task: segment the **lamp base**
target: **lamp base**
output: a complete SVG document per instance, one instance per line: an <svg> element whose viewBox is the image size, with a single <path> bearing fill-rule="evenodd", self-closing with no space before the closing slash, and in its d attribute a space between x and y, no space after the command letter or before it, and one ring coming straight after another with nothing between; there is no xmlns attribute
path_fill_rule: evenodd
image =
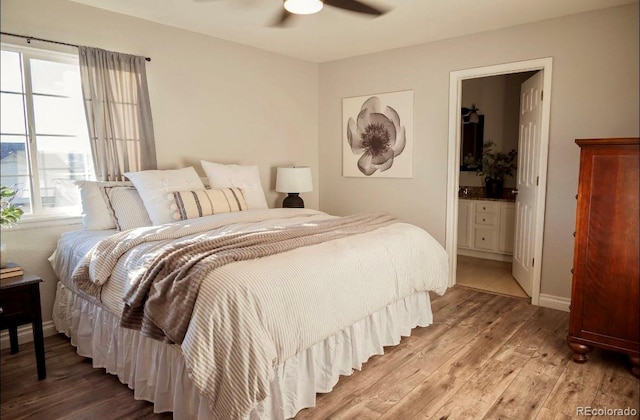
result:
<svg viewBox="0 0 640 420"><path fill-rule="evenodd" d="M284 199L282 204L283 208L304 208L304 203L303 198L299 197L299 193L288 193L288 196Z"/></svg>

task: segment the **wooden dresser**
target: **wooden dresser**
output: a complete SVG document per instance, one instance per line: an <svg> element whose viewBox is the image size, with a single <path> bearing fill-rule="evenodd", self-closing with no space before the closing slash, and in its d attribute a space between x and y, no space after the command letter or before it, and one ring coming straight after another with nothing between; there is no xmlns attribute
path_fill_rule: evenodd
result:
<svg viewBox="0 0 640 420"><path fill-rule="evenodd" d="M573 360L583 364L594 346L628 354L633 366L631 371L638 377L640 373L640 365L639 246L639 158L640 143L638 138L611 138L607 139L580 139L575 141L581 148L573 270L569 333L567 339L569 347L574 351Z"/></svg>

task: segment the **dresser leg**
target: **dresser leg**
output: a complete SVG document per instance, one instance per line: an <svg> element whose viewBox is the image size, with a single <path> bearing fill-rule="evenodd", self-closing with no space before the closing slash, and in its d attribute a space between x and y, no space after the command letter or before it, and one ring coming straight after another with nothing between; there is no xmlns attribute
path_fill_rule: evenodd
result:
<svg viewBox="0 0 640 420"><path fill-rule="evenodd" d="M588 359L587 354L593 350L593 347L582 344L576 343L569 340L571 339L567 339L567 343L568 345L574 353L572 355L574 362L579 363L585 363Z"/></svg>
<svg viewBox="0 0 640 420"><path fill-rule="evenodd" d="M635 377L640 378L640 357L636 356L629 356L629 358L632 364L632 373Z"/></svg>

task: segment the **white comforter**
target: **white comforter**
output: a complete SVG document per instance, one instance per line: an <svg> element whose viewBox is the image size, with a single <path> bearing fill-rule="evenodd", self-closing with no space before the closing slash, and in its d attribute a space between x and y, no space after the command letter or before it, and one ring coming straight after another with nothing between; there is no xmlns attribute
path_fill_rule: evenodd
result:
<svg viewBox="0 0 640 420"><path fill-rule="evenodd" d="M181 348L195 386L209 398L212 412L224 419L244 417L257 402L265 398L275 367L288 358L388 305L417 292L432 290L442 294L446 288L448 264L445 250L426 232L412 225L397 223L368 233L356 235L259 259L228 264L210 273L202 284L194 309L192 320ZM284 226L334 217L312 210L274 209L233 213L166 225L167 231L181 230L194 236L200 225L225 226L224 230L230 232L250 231L270 226ZM97 284L105 281L102 293L102 303L116 312L122 308L121 300L130 282L159 243L145 243L122 255L109 279L95 279Z"/></svg>

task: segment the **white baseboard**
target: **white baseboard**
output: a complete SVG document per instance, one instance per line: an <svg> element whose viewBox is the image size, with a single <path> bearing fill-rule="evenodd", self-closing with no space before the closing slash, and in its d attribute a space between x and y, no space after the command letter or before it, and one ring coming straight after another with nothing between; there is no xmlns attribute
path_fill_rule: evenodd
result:
<svg viewBox="0 0 640 420"><path fill-rule="evenodd" d="M26 324L18 327L18 340L19 344L21 344L34 341L33 340L32 324ZM43 322L43 333L44 337L52 336L58 333L52 320L48 320L50 321ZM2 350L7 349L10 347L9 335L8 330L4 330L0 335L0 347Z"/></svg>
<svg viewBox="0 0 640 420"><path fill-rule="evenodd" d="M539 297L539 303L538 301L539 306L554 309L560 310L566 312L570 312L570 299L568 298L561 297L543 294L540 294Z"/></svg>

